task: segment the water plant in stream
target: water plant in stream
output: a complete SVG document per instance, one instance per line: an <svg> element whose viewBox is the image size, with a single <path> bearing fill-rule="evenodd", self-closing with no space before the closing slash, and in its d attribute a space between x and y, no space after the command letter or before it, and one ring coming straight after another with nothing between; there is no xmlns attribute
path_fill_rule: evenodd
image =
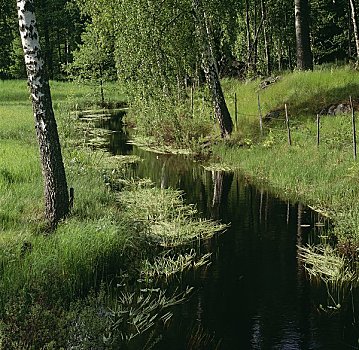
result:
<svg viewBox="0 0 359 350"><path fill-rule="evenodd" d="M134 190L129 190L119 193L117 199L120 206L125 207L131 215L136 220L147 224L148 229L146 233L147 240L164 247L170 248L187 244L192 242L204 240L211 238L215 233L223 231L227 226L206 219L196 218L197 209L192 205L184 205L182 197L182 192L177 190L169 189L165 190L153 187Z"/></svg>
<svg viewBox="0 0 359 350"><path fill-rule="evenodd" d="M301 259L303 260L306 271L311 279L316 282L322 282L326 287L328 300L327 303L326 308L333 310L334 309L340 309L343 305L350 297L353 298L353 287L357 286L358 282L357 270L357 266L349 264L347 259L343 256L338 255L338 252L327 244L321 245L302 247L298 247Z"/></svg>
<svg viewBox="0 0 359 350"><path fill-rule="evenodd" d="M123 293L118 297L118 301L113 309L109 309L110 326L108 332L108 338L104 339L107 342L112 339L112 343L127 343L137 336L144 333L153 327L159 321L166 324L173 314L169 311L170 307L184 302L193 289L188 288L181 292L174 292L171 296L167 296L166 293L159 289L144 289L137 293ZM113 337L117 332L119 339Z"/></svg>
<svg viewBox="0 0 359 350"><path fill-rule="evenodd" d="M210 261L212 253L207 253L203 255L198 254L193 248L188 253L170 254L170 252L166 251L162 254L154 258L153 261L146 259L143 262L141 269L141 278L147 282L154 281L163 278L167 281L176 274L181 273L192 268L197 269L197 268L210 265L211 261Z"/></svg>

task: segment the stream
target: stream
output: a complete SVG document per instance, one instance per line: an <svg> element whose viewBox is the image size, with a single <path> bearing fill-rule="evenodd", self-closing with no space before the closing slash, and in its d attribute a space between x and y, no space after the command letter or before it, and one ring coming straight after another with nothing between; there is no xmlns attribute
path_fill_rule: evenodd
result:
<svg viewBox="0 0 359 350"><path fill-rule="evenodd" d="M299 256L298 246L316 242L319 235L324 235L329 223L317 213L299 204L284 202L262 188L252 185L241 173L214 172L205 170L202 165L185 156L152 153L126 143L127 137L119 120L103 121L97 126L115 131L108 135L106 148L113 154L135 154L144 160L132 168L133 176L150 178L160 188L175 188L183 191L186 203L195 203L201 216L218 220L224 223L230 223L230 228L207 244L212 254L212 263L208 268L194 272L189 278L196 291L187 302L175 308L173 319L155 349L309 349L358 349L358 328L353 319L351 301L336 300L336 294L329 297L325 286L311 284ZM336 309L335 304L342 304L342 308Z"/></svg>

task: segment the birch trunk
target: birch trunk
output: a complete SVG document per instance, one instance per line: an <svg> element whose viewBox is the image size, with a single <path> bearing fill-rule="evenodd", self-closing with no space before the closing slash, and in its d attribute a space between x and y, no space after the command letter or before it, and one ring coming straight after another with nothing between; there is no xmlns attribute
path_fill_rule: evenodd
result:
<svg viewBox="0 0 359 350"><path fill-rule="evenodd" d="M233 128L233 124L224 96L220 82L217 66L214 53L212 41L213 39L211 31L204 8L202 6L201 0L194 0L193 3L194 12L196 16L198 29L203 48L202 59L202 64L208 86L211 93L215 114L219 122L222 138L228 137L232 132Z"/></svg>
<svg viewBox="0 0 359 350"><path fill-rule="evenodd" d="M246 17L246 25L247 43L247 70L248 68L249 70L251 62L250 64L251 59L250 54L251 56L251 50L252 46L251 37L250 22L249 5L248 0L245 1Z"/></svg>
<svg viewBox="0 0 359 350"><path fill-rule="evenodd" d="M351 16L353 27L354 36L355 40L356 47L357 59L359 59L359 40L358 25L356 8L354 0L349 0L351 11Z"/></svg>
<svg viewBox="0 0 359 350"><path fill-rule="evenodd" d="M52 105L49 83L45 70L43 59L40 46L34 10L34 0L17 0L17 6L19 23L19 27L24 54L29 86L30 90L35 121L35 128L40 150L40 155L45 188L45 217L49 221L51 228L55 228L58 222L68 214L69 210L69 198L65 171L61 151L58 133Z"/></svg>
<svg viewBox="0 0 359 350"><path fill-rule="evenodd" d="M266 66L267 73L268 77L270 75L272 71L271 62L271 53L269 44L268 31L268 25L267 16L266 5L265 0L261 0L261 7L262 17L264 20L263 26L264 46L265 50Z"/></svg>
<svg viewBox="0 0 359 350"><path fill-rule="evenodd" d="M300 70L313 70L313 59L310 42L309 19L309 7L308 0L295 0L295 26L296 38L297 60L297 68Z"/></svg>

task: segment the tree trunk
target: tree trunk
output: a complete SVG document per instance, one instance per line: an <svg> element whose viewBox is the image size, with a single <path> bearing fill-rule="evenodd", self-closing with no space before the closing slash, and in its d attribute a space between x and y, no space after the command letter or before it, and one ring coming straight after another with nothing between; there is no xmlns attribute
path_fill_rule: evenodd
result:
<svg viewBox="0 0 359 350"><path fill-rule="evenodd" d="M266 6L265 0L261 0L261 7L262 17L264 21L263 26L264 47L265 48L266 68L266 72L268 76L270 75L272 71L271 62L271 53L269 44L268 31L268 26Z"/></svg>
<svg viewBox="0 0 359 350"><path fill-rule="evenodd" d="M254 32L253 48L251 49L252 53L252 69L253 73L257 74L258 50L258 36L260 32L261 27L263 23L263 17L260 21L258 25L258 16L257 1L254 1L254 23L253 34Z"/></svg>
<svg viewBox="0 0 359 350"><path fill-rule="evenodd" d="M313 70L313 58L310 43L309 18L310 14L308 0L295 0L295 24L296 38L297 60L297 68L300 70Z"/></svg>
<svg viewBox="0 0 359 350"><path fill-rule="evenodd" d="M249 4L248 0L245 0L246 18L246 25L247 43L247 72L250 68L251 62L251 51L252 45L251 36L250 21Z"/></svg>
<svg viewBox="0 0 359 350"><path fill-rule="evenodd" d="M357 56L357 59L359 59L359 38L358 27L357 14L354 0L349 0L351 11L351 16L353 27L354 36L355 40Z"/></svg>
<svg viewBox="0 0 359 350"><path fill-rule="evenodd" d="M34 9L34 0L17 0L17 5L20 35L24 52L25 62L32 101L36 133L39 145L41 162L45 185L45 216L49 223L52 229L56 227L57 223L69 213L69 198L65 171L61 151L57 127L53 111L49 84L40 47Z"/></svg>
<svg viewBox="0 0 359 350"><path fill-rule="evenodd" d="M203 8L201 0L194 0L193 3L194 12L196 16L198 30L200 35L201 43L203 47L202 62L203 68L212 98L215 114L219 122L222 138L228 137L231 133L233 129L233 124L223 93L219 78L218 70L214 54L212 42L213 38L204 8Z"/></svg>

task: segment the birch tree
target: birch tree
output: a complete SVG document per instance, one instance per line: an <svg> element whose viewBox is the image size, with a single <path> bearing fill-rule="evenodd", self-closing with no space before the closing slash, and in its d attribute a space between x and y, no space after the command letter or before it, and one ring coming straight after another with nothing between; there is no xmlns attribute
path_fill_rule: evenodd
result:
<svg viewBox="0 0 359 350"><path fill-rule="evenodd" d="M30 90L35 121L35 128L40 150L40 156L45 188L45 216L49 223L51 228L55 228L58 222L68 214L69 210L69 197L65 171L61 151L56 121L54 115L51 98L49 83L45 70L41 49L39 44L39 40L34 9L34 0L17 0L17 7L20 33L28 79L28 83Z"/></svg>
<svg viewBox="0 0 359 350"><path fill-rule="evenodd" d="M226 103L219 78L217 64L213 50L213 38L207 16L201 0L193 0L193 7L197 23L197 28L202 48L202 63L208 86L211 93L215 114L218 120L220 126L222 138L227 137L232 133L233 123L228 109Z"/></svg>
<svg viewBox="0 0 359 350"><path fill-rule="evenodd" d="M359 40L358 23L357 14L356 5L354 0L349 0L351 12L351 16L353 25L354 39L355 37L356 53L357 59L359 59Z"/></svg>

